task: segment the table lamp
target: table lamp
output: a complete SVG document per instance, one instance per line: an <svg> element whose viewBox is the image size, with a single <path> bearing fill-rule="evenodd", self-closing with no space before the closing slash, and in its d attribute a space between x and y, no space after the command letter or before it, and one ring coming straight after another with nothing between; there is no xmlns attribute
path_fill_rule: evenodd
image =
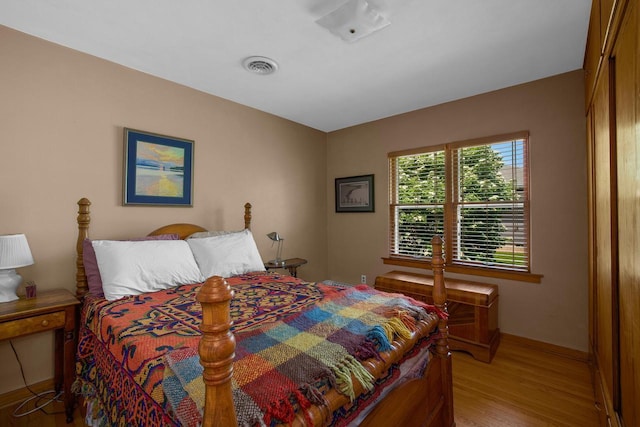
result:
<svg viewBox="0 0 640 427"><path fill-rule="evenodd" d="M282 243L284 239L276 232L272 232L266 235L274 242L277 242L278 246L277 248L276 259L272 260L268 262L275 265L281 265L285 264L281 257L282 253Z"/></svg>
<svg viewBox="0 0 640 427"><path fill-rule="evenodd" d="M17 300L16 290L22 281L22 277L16 273L15 269L21 267L32 265L34 262L25 234L16 234L12 235L0 235L0 302L7 302Z"/></svg>

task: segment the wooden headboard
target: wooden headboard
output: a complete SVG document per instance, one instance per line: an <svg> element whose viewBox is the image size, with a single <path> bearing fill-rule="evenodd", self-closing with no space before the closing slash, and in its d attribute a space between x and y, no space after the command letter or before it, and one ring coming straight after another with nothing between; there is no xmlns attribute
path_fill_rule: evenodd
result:
<svg viewBox="0 0 640 427"><path fill-rule="evenodd" d="M82 198L77 202L78 206L78 214L77 218L78 230L78 234L76 248L77 257L76 262L76 295L81 299L88 291L88 285L83 260L83 241L89 237L90 215L90 208L91 202L86 198ZM160 227L147 235L151 236L165 234L177 234L182 240L196 232L208 231L207 229L194 224L184 223L176 223ZM247 202L244 206L244 229L250 229L252 216L251 211L252 205Z"/></svg>

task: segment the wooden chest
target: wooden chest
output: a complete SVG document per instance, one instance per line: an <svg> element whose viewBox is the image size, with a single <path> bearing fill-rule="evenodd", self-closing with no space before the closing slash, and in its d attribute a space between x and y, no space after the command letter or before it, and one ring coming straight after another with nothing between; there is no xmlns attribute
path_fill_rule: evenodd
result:
<svg viewBox="0 0 640 427"><path fill-rule="evenodd" d="M490 363L500 342L500 334L498 324L498 286L496 285L446 278L447 298L448 311L450 315L448 324L450 337L449 342L450 349L469 352L475 359ZM392 271L376 278L375 283L375 288L386 292L401 293L427 303L432 303L433 276L397 271Z"/></svg>

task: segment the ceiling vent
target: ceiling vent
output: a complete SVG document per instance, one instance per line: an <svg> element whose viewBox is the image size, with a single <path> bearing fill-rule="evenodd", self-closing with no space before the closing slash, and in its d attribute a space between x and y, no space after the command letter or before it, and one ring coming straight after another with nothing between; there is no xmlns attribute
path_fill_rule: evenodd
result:
<svg viewBox="0 0 640 427"><path fill-rule="evenodd" d="M263 75L267 75L272 74L276 72L278 68L278 64L273 60L269 58L260 56L252 56L245 59L243 63L244 68L250 72L257 74Z"/></svg>

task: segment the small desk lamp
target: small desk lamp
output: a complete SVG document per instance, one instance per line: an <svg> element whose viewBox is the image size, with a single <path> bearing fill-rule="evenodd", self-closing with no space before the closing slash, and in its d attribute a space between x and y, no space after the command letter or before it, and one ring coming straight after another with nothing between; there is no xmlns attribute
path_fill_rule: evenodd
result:
<svg viewBox="0 0 640 427"><path fill-rule="evenodd" d="M266 235L274 242L278 243L276 258L272 260L268 262L275 265L281 265L285 264L281 257L282 253L282 243L284 239L276 232L272 232Z"/></svg>
<svg viewBox="0 0 640 427"><path fill-rule="evenodd" d="M32 265L34 262L25 234L17 234L13 235L0 235L0 302L7 302L17 300L16 290L22 281L22 277L16 273L15 269L21 267Z"/></svg>

